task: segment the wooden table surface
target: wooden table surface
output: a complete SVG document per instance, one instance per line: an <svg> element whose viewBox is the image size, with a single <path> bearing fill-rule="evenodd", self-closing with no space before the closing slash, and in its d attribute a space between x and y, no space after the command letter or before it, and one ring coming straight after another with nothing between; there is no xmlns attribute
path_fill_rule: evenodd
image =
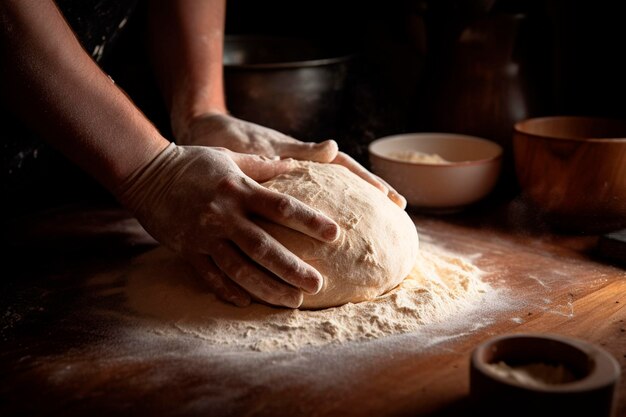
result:
<svg viewBox="0 0 626 417"><path fill-rule="evenodd" d="M447 248L466 254L481 253L475 264L489 273L489 282L504 289L517 301L508 309L488 313L489 324L451 337L436 339L428 349L412 348L410 334L403 339L339 345L281 353L253 352L235 356L169 338L141 340L129 337L130 331L114 312L125 310L123 299L112 285L109 297L94 297L94 287L86 284L96 274L126 265L133 257L155 245L127 215L115 209L68 208L15 221L7 231L6 258L9 273L3 280L4 289L0 301L0 415L212 415L339 415L346 416L369 415L473 415L468 403L469 355L475 346L490 337L506 333L530 332L553 333L579 338L602 346L618 360L626 377L626 270L603 261L594 251L598 236L573 236L553 234L517 200L503 204L479 206L464 213L448 216L413 215L418 231ZM623 377L618 393L617 416L626 416L626 384Z"/></svg>

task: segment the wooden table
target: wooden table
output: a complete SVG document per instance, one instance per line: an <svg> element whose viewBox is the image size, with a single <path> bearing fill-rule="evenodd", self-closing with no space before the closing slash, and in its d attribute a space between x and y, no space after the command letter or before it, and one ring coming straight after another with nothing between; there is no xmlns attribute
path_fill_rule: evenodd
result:
<svg viewBox="0 0 626 417"><path fill-rule="evenodd" d="M114 209L75 209L59 210L13 223L5 252L10 273L4 280L0 318L0 415L268 415L343 415L470 415L468 392L469 354L478 343L498 334L524 332L547 332L576 337L602 346L618 360L626 377L626 270L605 262L593 252L598 236L568 236L553 234L517 200L504 203L482 205L459 215L440 217L413 214L419 232L462 254L482 253L476 264L489 273L493 284L509 288L520 302L513 309L495 312L490 325L434 344L428 349L413 350L409 343L362 344L332 345L324 348L274 354L251 352L229 363L230 355L168 339L133 340L113 311L124 308L123 298L112 286L108 298L95 298L86 281L95 274L125 265L134 256L155 245L125 213ZM617 416L626 416L626 384L622 379L618 399Z"/></svg>

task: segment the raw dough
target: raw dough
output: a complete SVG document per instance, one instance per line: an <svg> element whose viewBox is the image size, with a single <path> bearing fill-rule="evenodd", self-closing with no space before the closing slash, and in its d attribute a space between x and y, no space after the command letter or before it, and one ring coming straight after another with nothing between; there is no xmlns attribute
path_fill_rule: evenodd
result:
<svg viewBox="0 0 626 417"><path fill-rule="evenodd" d="M340 237L333 243L323 243L291 229L262 221L261 226L291 251L318 270L324 277L324 283L320 292L314 295L305 295L302 308L323 308L337 306L350 302L358 302L372 299L395 287L409 274L417 259L419 242L415 225L407 214L377 189L340 165L309 162L299 162L298 167L289 173L280 175L262 185L268 188L290 195L334 219L341 227Z"/></svg>

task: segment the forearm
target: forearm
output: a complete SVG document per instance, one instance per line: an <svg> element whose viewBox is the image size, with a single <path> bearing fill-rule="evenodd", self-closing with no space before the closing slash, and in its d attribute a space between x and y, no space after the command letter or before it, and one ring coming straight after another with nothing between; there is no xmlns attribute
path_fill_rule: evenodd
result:
<svg viewBox="0 0 626 417"><path fill-rule="evenodd" d="M153 0L150 4L150 30L151 50L158 79L170 112L173 131L176 137L180 136L191 120L200 115L208 113L225 113L226 109L223 90L223 79L222 60L224 33L225 0Z"/></svg>
<svg viewBox="0 0 626 417"><path fill-rule="evenodd" d="M30 0L8 1L0 2L0 17L2 23L0 31L2 72L1 81L4 98L14 111L45 139L112 191L133 172L155 156L167 146L167 142L108 76L102 72L82 48L69 27L52 1Z"/></svg>

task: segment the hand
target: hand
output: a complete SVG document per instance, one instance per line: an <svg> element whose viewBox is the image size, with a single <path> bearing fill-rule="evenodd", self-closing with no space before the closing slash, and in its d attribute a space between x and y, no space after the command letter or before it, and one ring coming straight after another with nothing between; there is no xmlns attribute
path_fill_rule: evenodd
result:
<svg viewBox="0 0 626 417"><path fill-rule="evenodd" d="M407 201L387 183L383 180L370 172L347 154L339 152L335 141L329 140L320 143L302 142L271 129L235 118L226 114L218 113L211 113L194 118L189 127L184 133L180 135L179 142L185 145L217 146L226 148L236 152L261 155L268 157L292 158L325 163L334 163L344 166L360 177L380 190L399 206L404 209Z"/></svg>
<svg viewBox="0 0 626 417"><path fill-rule="evenodd" d="M189 128L178 139L179 143L185 145L223 147L235 152L259 155L269 157L292 158L302 160L308 160L323 163L331 162L337 156L338 148L336 142L330 139L320 143L308 142L302 142L272 129L239 119L226 114L218 113L210 113L196 118L191 122Z"/></svg>
<svg viewBox="0 0 626 417"><path fill-rule="evenodd" d="M235 153L221 148L177 146L171 143L161 154L127 180L117 192L119 200L132 210L149 233L163 244L183 254L202 275L220 298L241 306L250 303L250 295L271 304L297 308L302 303L303 291L313 294L321 290L323 279L319 272L290 252L254 222L254 217L259 217L299 231L319 240L332 241L338 237L339 227L333 220L289 196L269 190L258 184L292 168L294 160L272 160L265 157Z"/></svg>
<svg viewBox="0 0 626 417"><path fill-rule="evenodd" d="M397 205L404 210L407 204L406 199L381 178L375 175L366 169L355 160L348 155L342 152L338 152L337 157L331 162L333 163L341 165L345 167L363 179L377 188L386 195Z"/></svg>

